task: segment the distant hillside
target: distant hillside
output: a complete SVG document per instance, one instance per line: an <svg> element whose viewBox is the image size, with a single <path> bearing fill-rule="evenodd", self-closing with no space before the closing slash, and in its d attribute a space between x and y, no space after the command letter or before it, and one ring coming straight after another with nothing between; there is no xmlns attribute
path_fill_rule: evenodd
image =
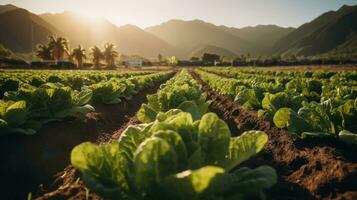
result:
<svg viewBox="0 0 357 200"><path fill-rule="evenodd" d="M10 4L6 4L8 5L0 5L0 14L5 12L17 9L19 8L15 6Z"/></svg>
<svg viewBox="0 0 357 200"><path fill-rule="evenodd" d="M17 8L15 9L11 9L7 11L0 13L0 41L5 47L10 49L16 52L29 52L32 50L33 44L43 43L47 41L48 36L52 34L57 34L60 32L36 15L29 12L26 10ZM0 6L0 10L6 10L10 6ZM33 37L33 42L31 41Z"/></svg>
<svg viewBox="0 0 357 200"><path fill-rule="evenodd" d="M348 48L356 49L357 45L356 39L357 37L357 6L343 6L337 11L331 11L323 14L312 21L303 25L278 41L274 46L273 51L278 54L293 54L309 56L310 55L322 54L331 51L342 50Z"/></svg>
<svg viewBox="0 0 357 200"><path fill-rule="evenodd" d="M12 54L11 50L10 50L6 48L0 43L0 58L5 58L11 55L12 55Z"/></svg>
<svg viewBox="0 0 357 200"><path fill-rule="evenodd" d="M146 31L147 31L157 36L178 48L182 51L189 55L188 50L192 49L201 44L205 44L214 46L226 49L236 54L243 54L250 53L257 54L261 53L261 49L259 45L254 44L223 30L217 26L203 21L197 20L190 21L174 20L170 20L170 21L163 23L160 25L147 28Z"/></svg>
<svg viewBox="0 0 357 200"><path fill-rule="evenodd" d="M216 54L225 57L223 58L231 59L235 58L237 55L230 51L226 49L210 45L200 45L196 48L194 48L192 52L191 52L189 57L202 57L203 54L206 53Z"/></svg>
<svg viewBox="0 0 357 200"><path fill-rule="evenodd" d="M164 55L174 55L177 53L174 48L164 41L149 33L133 25L129 25L118 27L114 25L105 19L99 19L95 21L85 19L69 12L65 12L58 14L44 14L40 16L48 22L55 25L59 29L63 31L65 35L69 38L72 45L81 44L88 48L94 45L101 45L106 42L111 42L115 44L120 52L123 52L127 54L136 54L148 57L155 57L160 53Z"/></svg>
<svg viewBox="0 0 357 200"><path fill-rule="evenodd" d="M257 25L259 26L251 27L238 28L222 26L219 27L226 31L243 39L252 43L266 47L267 49L272 47L278 40L295 30L294 28L287 28L281 27L274 25Z"/></svg>
<svg viewBox="0 0 357 200"><path fill-rule="evenodd" d="M50 34L69 38L71 47L81 44L87 49L94 45L101 45L106 42L114 43L120 53L143 56L149 58L156 58L159 53L165 57L173 55L185 59L208 52L222 55L228 58L243 54L262 55L268 55L279 54L284 55L293 54L306 56L328 54L345 54L354 55L357 50L357 6L343 6L339 10L326 12L312 21L303 25L296 29L292 28L286 28L273 25L260 25L253 27L236 28L216 25L199 20L186 21L180 20L172 20L144 29L131 25L127 25L119 27L105 19L91 20L80 17L70 12L37 15L13 5L0 5L0 43L14 52L25 53L31 52L33 47L39 43L46 43Z"/></svg>

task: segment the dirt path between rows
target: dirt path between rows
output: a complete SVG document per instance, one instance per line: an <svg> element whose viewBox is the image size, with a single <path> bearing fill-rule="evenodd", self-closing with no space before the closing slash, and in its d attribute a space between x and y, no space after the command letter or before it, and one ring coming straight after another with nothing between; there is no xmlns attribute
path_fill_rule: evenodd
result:
<svg viewBox="0 0 357 200"><path fill-rule="evenodd" d="M70 153L73 147L85 141L99 142L111 140L112 135L118 137L117 133L121 131L127 124L135 122L135 114L140 107L146 100L146 95L155 93L163 81L157 83L152 87L144 89L134 96L133 100L125 100L119 104L113 105L94 105L96 111L87 114L85 119L67 119L63 121L51 123L44 126L37 135L33 136L14 135L10 136L2 137L0 141L0 178L0 189L1 199L11 200L26 199L29 192L32 192L33 196L40 195L55 188L55 185L51 185L54 181L55 174L62 176L61 172L65 168L70 164Z"/></svg>
<svg viewBox="0 0 357 200"><path fill-rule="evenodd" d="M261 165L269 165L273 167L277 170L279 176L279 180L277 185L267 192L268 199L277 200L328 199L341 199L350 200L357 199L357 156L355 156L357 148L353 146L348 146L338 142L321 139L317 140L293 141L288 135L286 129L278 129L268 122L258 117L255 111L245 111L238 105L231 100L215 92L204 82L199 77L199 76L191 71L191 73L194 77L203 87L209 98L213 101L209 109L217 114L228 123L234 135L239 135L247 130L261 130L266 132L269 136L269 141L264 150L256 157L244 164L247 166L253 167Z"/></svg>
<svg viewBox="0 0 357 200"><path fill-rule="evenodd" d="M65 169L57 174L55 179L47 190L38 190L36 196L35 200L85 200L83 199L92 200L103 200L101 197L92 192L88 191L83 181L79 178L80 176L79 172L71 165L68 165ZM128 126L138 124L141 122L135 116L130 117L128 121L119 128L118 130L114 131L110 137L98 138L94 143L107 143L113 140L119 139L120 135Z"/></svg>

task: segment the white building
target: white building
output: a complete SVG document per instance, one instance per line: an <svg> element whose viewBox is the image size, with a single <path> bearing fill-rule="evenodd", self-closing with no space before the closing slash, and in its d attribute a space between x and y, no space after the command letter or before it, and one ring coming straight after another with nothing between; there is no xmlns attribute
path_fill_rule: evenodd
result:
<svg viewBox="0 0 357 200"><path fill-rule="evenodd" d="M140 59L129 59L131 60L126 60L125 63L126 66L133 67L141 67L143 65L143 61Z"/></svg>

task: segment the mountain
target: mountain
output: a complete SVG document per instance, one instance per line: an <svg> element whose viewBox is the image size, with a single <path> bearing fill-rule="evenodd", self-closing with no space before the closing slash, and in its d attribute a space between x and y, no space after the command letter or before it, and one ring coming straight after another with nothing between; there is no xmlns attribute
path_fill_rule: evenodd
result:
<svg viewBox="0 0 357 200"><path fill-rule="evenodd" d="M210 45L199 45L198 47L194 48L191 52L189 57L202 57L203 54L206 53L216 54L225 57L223 58L232 59L238 56L234 53L226 49Z"/></svg>
<svg viewBox="0 0 357 200"><path fill-rule="evenodd" d="M245 53L259 54L261 53L261 49L259 45L249 42L239 37L228 32L223 30L217 26L200 20L187 21L179 20L171 20L160 25L146 28L145 30L153 34L179 49L187 55L189 54L191 49L203 44L206 45L210 45L226 49L236 54L247 54Z"/></svg>
<svg viewBox="0 0 357 200"><path fill-rule="evenodd" d="M61 33L58 30L38 16L24 9L18 8L10 5L0 6L0 42L7 48L11 49L12 51L25 53L31 51L33 47L37 44L46 42L49 35Z"/></svg>
<svg viewBox="0 0 357 200"><path fill-rule="evenodd" d="M106 42L114 43L117 47L118 51L128 54L136 54L148 57L155 57L160 53L164 55L174 55L177 53L173 47L155 36L133 25L127 25L118 27L109 22L108 20L104 19L91 20L83 18L71 12L63 12L65 13L53 14L44 14L40 16L49 23L53 24L65 34L69 38L71 45L81 44L85 47L88 48L94 45L101 45Z"/></svg>
<svg viewBox="0 0 357 200"><path fill-rule="evenodd" d="M9 49L5 48L0 42L0 58L5 58L11 55L12 53Z"/></svg>
<svg viewBox="0 0 357 200"><path fill-rule="evenodd" d="M258 26L251 27L251 26L240 28L228 27L224 26L220 26L220 28L234 35L252 43L263 46L266 48L270 48L280 39L295 30L295 28L290 28L292 27L287 28L281 27L274 25L256 25Z"/></svg>
<svg viewBox="0 0 357 200"><path fill-rule="evenodd" d="M302 25L296 29L280 27L273 25L260 25L253 27L236 28L216 25L199 20L184 21L180 20L172 20L144 29L131 25L127 25L119 27L104 19L90 20L79 16L70 12L36 15L24 9L9 4L0 6L0 44L14 52L26 53L31 52L37 43L47 43L49 34L67 37L70 41L70 45L74 47L80 44L87 48L96 45L102 46L105 42L115 43L119 52L132 55L138 55L150 58L156 57L159 53L165 56L175 55L180 58L188 58L192 56L199 56L205 52L220 54L228 58L249 53L253 55L292 54L307 56L332 53L341 54L357 52L357 6L343 6L339 10L326 12L312 21Z"/></svg>
<svg viewBox="0 0 357 200"><path fill-rule="evenodd" d="M357 50L357 6L345 6L336 11L330 11L323 14L312 21L301 26L289 34L279 40L273 47L273 51L278 54L294 54L307 56L326 53L331 51L342 50L348 48Z"/></svg>
<svg viewBox="0 0 357 200"><path fill-rule="evenodd" d="M118 32L118 36L117 40L119 45L119 49L126 53L140 55L148 57L156 57L159 53L165 56L178 55L179 53L175 48L164 41L155 36L156 35L151 34L136 26L130 25L127 25L119 27Z"/></svg>
<svg viewBox="0 0 357 200"><path fill-rule="evenodd" d="M19 8L11 4L6 4L8 5L0 5L0 14L5 12L17 9Z"/></svg>

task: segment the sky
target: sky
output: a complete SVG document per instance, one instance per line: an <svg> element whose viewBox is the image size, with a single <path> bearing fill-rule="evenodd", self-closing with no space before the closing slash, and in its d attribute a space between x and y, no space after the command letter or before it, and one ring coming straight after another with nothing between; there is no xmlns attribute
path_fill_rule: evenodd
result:
<svg viewBox="0 0 357 200"><path fill-rule="evenodd" d="M160 24L171 19L178 19L187 20L200 19L218 25L224 25L234 27L254 26L260 24L274 24L285 27L297 27L305 23L330 10L336 10L345 4L350 5L357 5L357 0L60 0L0 0L0 4L12 4L29 10L37 14L46 13L46 12L57 13L65 11L72 11L89 18L94 18L103 17L107 19L118 26L128 24L136 25L142 28Z"/></svg>

